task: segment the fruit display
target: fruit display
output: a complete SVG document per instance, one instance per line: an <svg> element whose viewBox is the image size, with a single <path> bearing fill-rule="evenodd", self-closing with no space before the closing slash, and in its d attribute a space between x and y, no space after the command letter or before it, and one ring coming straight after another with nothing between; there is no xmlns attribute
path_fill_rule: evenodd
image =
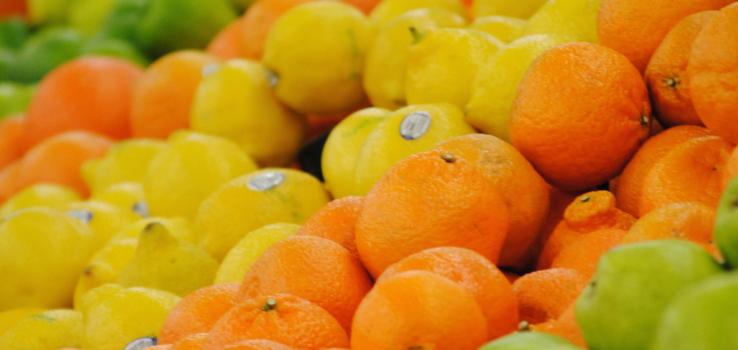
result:
<svg viewBox="0 0 738 350"><path fill-rule="evenodd" d="M727 0L0 0L0 277L0 350L738 350L738 2Z"/></svg>

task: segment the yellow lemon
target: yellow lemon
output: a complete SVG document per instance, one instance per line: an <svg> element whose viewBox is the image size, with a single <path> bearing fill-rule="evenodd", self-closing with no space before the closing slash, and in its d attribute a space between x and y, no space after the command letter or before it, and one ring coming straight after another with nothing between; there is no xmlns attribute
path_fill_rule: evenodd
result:
<svg viewBox="0 0 738 350"><path fill-rule="evenodd" d="M72 189L64 186L52 184L38 184L29 187L19 192L5 202L0 209L0 216L6 216L15 211L26 208L35 207L45 207L57 209L62 209L70 203L81 200L80 195Z"/></svg>
<svg viewBox="0 0 738 350"><path fill-rule="evenodd" d="M13 309L1 312L0 313L0 336L17 323L21 320L29 316L40 313L45 310L41 308L20 308L18 309Z"/></svg>
<svg viewBox="0 0 738 350"><path fill-rule="evenodd" d="M400 16L409 11L419 9L439 9L449 11L466 18L467 14L467 10L460 0L383 0L371 11L369 18L375 26L380 26Z"/></svg>
<svg viewBox="0 0 738 350"><path fill-rule="evenodd" d="M501 16L486 16L484 17L476 18L469 28L483 31L497 38L504 42L509 43L522 36L526 26L527 21L518 18Z"/></svg>
<svg viewBox="0 0 738 350"><path fill-rule="evenodd" d="M81 346L84 326L83 315L77 311L65 309L58 309L40 312L29 315L19 321L3 333L0 333L0 348L11 350L47 350Z"/></svg>
<svg viewBox="0 0 738 350"><path fill-rule="evenodd" d="M267 225L250 232L245 236L227 253L216 274L215 284L228 283L241 283L246 273L257 259L269 248L276 243L285 239L295 234L299 230L300 226L296 224L285 224L280 223Z"/></svg>
<svg viewBox="0 0 738 350"><path fill-rule="evenodd" d="M259 171L232 180L214 192L202 203L195 220L195 231L198 235L200 244L213 256L220 259L250 231L271 223L302 223L314 213L328 202L329 197L322 184L312 176L298 170L273 168Z"/></svg>
<svg viewBox="0 0 738 350"><path fill-rule="evenodd" d="M410 48L431 30L441 27L462 27L465 23L464 18L453 12L440 8L429 8L410 11L384 24L377 33L368 52L364 72L364 87L374 106L392 109L400 108L406 104L405 91L405 75Z"/></svg>
<svg viewBox="0 0 738 350"><path fill-rule="evenodd" d="M451 103L463 109L470 97L472 83L480 67L489 60L498 49L504 45L501 41L482 31L471 29L442 28L431 32L410 50L405 89L408 104L439 103Z"/></svg>
<svg viewBox="0 0 738 350"><path fill-rule="evenodd" d="M509 0L473 0L472 11L475 18L493 15L505 16L526 19L532 16L547 0L517 0L513 1ZM563 0L567 2L572 0Z"/></svg>
<svg viewBox="0 0 738 350"><path fill-rule="evenodd" d="M144 181L144 189L148 199L152 215L193 217L201 201L217 188L229 180L243 174L256 170L257 166L236 144L229 140L223 138L196 133L183 131L174 133L170 138L166 147L154 157L152 161Z"/></svg>
<svg viewBox="0 0 738 350"><path fill-rule="evenodd" d="M360 11L351 5L330 1L316 1L297 6L282 15L272 28L267 38L263 60L264 65L270 70L273 76L270 80L279 99L293 109L302 113L327 114L346 110L360 103L364 97L361 80L365 55L371 38L371 32L369 22Z"/></svg>
<svg viewBox="0 0 738 350"><path fill-rule="evenodd" d="M103 158L91 160L84 163L82 167L82 174L92 193L96 193L102 191L115 184L123 182L143 182L147 172L151 160L166 146L165 142L157 140L141 139L134 139L123 141L112 146Z"/></svg>
<svg viewBox="0 0 738 350"><path fill-rule="evenodd" d="M210 70L200 84L193 102L191 116L191 128L195 131L227 138L236 143L257 162L263 166L281 166L286 165L293 160L302 142L304 135L303 121L295 114L279 103L269 86L269 73L261 63L246 60L236 59L221 65L210 66L205 70Z"/></svg>
<svg viewBox="0 0 738 350"><path fill-rule="evenodd" d="M100 247L127 225L139 219L139 217L131 210L123 209L108 203L100 201L87 201L68 204L66 214L78 220L90 228L95 237L96 245Z"/></svg>
<svg viewBox="0 0 738 350"><path fill-rule="evenodd" d="M100 192L93 194L91 200L103 202L113 205L123 210L134 213L140 218L145 218L150 215L147 201L146 200L142 183L132 182L122 182L110 186Z"/></svg>
<svg viewBox="0 0 738 350"><path fill-rule="evenodd" d="M599 42L597 30L597 19L600 0L549 0L529 19L524 33L525 35L536 34L550 34L559 36L569 38L569 41L576 41Z"/></svg>

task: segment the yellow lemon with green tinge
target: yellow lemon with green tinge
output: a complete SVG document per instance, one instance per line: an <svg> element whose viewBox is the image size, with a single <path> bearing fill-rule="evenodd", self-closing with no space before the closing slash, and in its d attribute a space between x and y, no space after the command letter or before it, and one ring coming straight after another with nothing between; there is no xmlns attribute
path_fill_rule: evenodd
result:
<svg viewBox="0 0 738 350"><path fill-rule="evenodd" d="M133 258L121 272L117 281L120 285L146 287L171 292L181 296L187 295L195 290L212 284L219 263L200 247L188 242L178 239L171 234L165 226L159 223L153 222L146 226L139 237L137 249Z"/></svg>
<svg viewBox="0 0 738 350"><path fill-rule="evenodd" d="M85 319L84 334L81 347L86 350L121 350L134 341L141 343L147 342L145 338L153 338L157 336L168 314L181 299L177 296L168 292L140 287L126 288L113 284L107 284L91 290L82 300L80 307Z"/></svg>
<svg viewBox="0 0 738 350"><path fill-rule="evenodd" d="M327 187L335 197L366 194L381 177L395 164L406 157L416 153L432 149L441 142L453 137L475 132L464 120L463 112L452 104L443 104L413 105L391 112L378 109L369 109L356 112L341 122L330 134L323 151L322 165Z"/></svg>
<svg viewBox="0 0 738 350"><path fill-rule="evenodd" d="M505 16L526 19L532 16L547 0L517 0L513 1L509 0L473 0L472 11L475 18L493 15ZM572 0L563 0L567 2Z"/></svg>
<svg viewBox="0 0 738 350"><path fill-rule="evenodd" d="M359 104L364 98L361 79L365 56L371 39L371 29L368 21L360 11L351 5L330 1L316 1L300 5L283 14L270 31L266 42L263 62L273 75L271 82L279 99L293 109L302 113L326 114L347 110Z"/></svg>
<svg viewBox="0 0 738 350"><path fill-rule="evenodd" d="M329 197L322 184L310 174L290 169L271 168L252 173L232 180L211 194L202 204L197 214L194 225L201 246L218 259L222 259L247 233L265 225L275 223L302 223L329 201Z"/></svg>
<svg viewBox="0 0 738 350"><path fill-rule="evenodd" d="M287 224L279 223L264 226L248 233L227 253L216 274L215 284L228 283L238 283L242 282L246 272L250 269L254 262L268 249L273 245L297 233L300 227L298 224Z"/></svg>
<svg viewBox="0 0 738 350"><path fill-rule="evenodd" d="M60 211L46 208L30 208L14 212L0 223L0 274L4 280L0 293L0 311L23 307L39 307L54 308L71 306L74 285L85 265L96 249L95 237L86 225Z"/></svg>
<svg viewBox="0 0 738 350"><path fill-rule="evenodd" d="M105 202L92 201L70 203L67 207L66 213L89 227L94 235L97 247L100 247L127 225L139 219L139 217L131 210L126 210Z"/></svg>
<svg viewBox="0 0 738 350"><path fill-rule="evenodd" d="M372 11L369 17L373 25L380 26L410 11L418 9L439 9L449 11L466 18L467 14L466 8L460 0L382 0Z"/></svg>
<svg viewBox="0 0 738 350"><path fill-rule="evenodd" d="M210 66L198 88L193 102L190 123L192 130L227 138L236 143L261 166L285 166L293 160L302 142L304 135L304 122L295 114L279 103L269 85L269 73L261 63L239 59L235 59L221 65Z"/></svg>
<svg viewBox="0 0 738 350"><path fill-rule="evenodd" d="M0 333L0 348L10 350L54 350L62 348L81 346L84 327L83 315L77 311L65 309L58 309L45 311L33 314L21 319L15 324L3 333Z"/></svg>
<svg viewBox="0 0 738 350"><path fill-rule="evenodd" d="M6 311L0 312L0 336L17 323L21 320L29 316L43 312L45 310L41 308L20 308L18 309L11 309Z"/></svg>
<svg viewBox="0 0 738 350"><path fill-rule="evenodd" d="M92 193L100 192L115 184L123 182L143 182L147 172L149 164L156 155L166 147L166 143L158 140L140 139L133 139L118 143L112 146L105 156L105 157L88 161L82 166L82 174Z"/></svg>
<svg viewBox="0 0 738 350"><path fill-rule="evenodd" d="M80 195L72 189L64 186L53 184L36 184L25 189L19 192L5 202L0 209L0 216L6 216L11 213L18 210L33 207L44 207L56 209L63 209L70 203L81 200Z"/></svg>
<svg viewBox="0 0 738 350"><path fill-rule="evenodd" d="M142 219L130 224L117 233L114 237L114 239L123 238L132 238L137 239L140 237L141 233L149 224L158 223L162 225L175 237L180 240L183 240L191 243L195 242L194 234L193 234L190 221L184 218L172 217L167 218L159 217L149 217L151 218Z"/></svg>
<svg viewBox="0 0 738 350"><path fill-rule="evenodd" d="M473 84L471 98L466 107L466 120L472 125L485 133L496 136L509 142L509 124L514 100L517 95L517 89L529 67L536 58L548 50L564 42L551 36L545 35L533 35L520 38L502 49L488 62L482 67Z"/></svg>
<svg viewBox="0 0 738 350"><path fill-rule="evenodd" d="M123 182L112 185L100 192L92 194L91 200L103 202L113 205L123 210L134 213L139 218L145 218L149 216L149 210L142 184L137 182Z"/></svg>
<svg viewBox="0 0 738 350"><path fill-rule="evenodd" d="M469 28L483 31L497 38L504 42L509 43L522 36L527 24L525 20L513 17L497 16L486 16L484 17L476 18Z"/></svg>
<svg viewBox="0 0 738 350"><path fill-rule="evenodd" d="M364 87L373 105L379 107L393 109L399 108L406 105L405 90L405 76L410 48L430 31L440 27L461 27L465 25L464 18L453 12L439 8L411 10L380 27L368 52L364 70Z"/></svg>
<svg viewBox="0 0 738 350"><path fill-rule="evenodd" d="M232 141L219 137L190 132L183 131L175 133L171 136L165 149L158 153L152 161L144 181L144 188L152 215L163 216L172 216L193 217L202 200L206 198L210 193L229 180L257 169L256 163Z"/></svg>
<svg viewBox="0 0 738 350"><path fill-rule="evenodd" d="M539 34L550 34L569 38L569 41L574 41L599 42L597 30L597 19L600 0L549 0L530 18L527 24L524 35Z"/></svg>
<svg viewBox="0 0 738 350"><path fill-rule="evenodd" d="M472 83L480 67L484 64L504 45L501 41L482 31L471 29L442 28L431 32L418 43L411 48L408 60L405 89L408 104L439 103L451 103L463 109L470 97Z"/></svg>

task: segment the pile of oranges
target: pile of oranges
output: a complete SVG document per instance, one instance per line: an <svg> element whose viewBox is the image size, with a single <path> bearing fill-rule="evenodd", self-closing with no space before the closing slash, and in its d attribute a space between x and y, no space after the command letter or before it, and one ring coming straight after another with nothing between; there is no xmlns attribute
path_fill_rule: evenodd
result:
<svg viewBox="0 0 738 350"><path fill-rule="evenodd" d="M286 350L290 349L417 350L477 349L489 342L519 330L532 330L559 336L580 347L588 347L575 317L575 302L596 272L599 259L615 247L636 242L674 238L692 241L720 260L721 255L712 238L719 197L738 174L738 8L732 0L651 1L601 0L597 27L600 43L570 42L547 50L534 61L520 83L510 116L509 141L492 135L461 133L394 163L365 195L337 197L307 218L296 233L269 246L252 264L240 282L209 285L184 296L168 315L149 350ZM191 110L202 80L231 58L262 59L269 31L283 14L310 0L261 0L213 39L206 51L180 51L167 54L145 69L117 58L83 57L60 66L42 80L26 113L0 120L0 203L31 186L47 182L67 186L87 198L92 191L81 170L86 162L104 157L116 143L129 139L165 139L176 131L190 128ZM348 115L377 112L364 101L348 111L300 116L300 126L308 130L296 144L333 127ZM342 0L369 15L377 0Z"/></svg>

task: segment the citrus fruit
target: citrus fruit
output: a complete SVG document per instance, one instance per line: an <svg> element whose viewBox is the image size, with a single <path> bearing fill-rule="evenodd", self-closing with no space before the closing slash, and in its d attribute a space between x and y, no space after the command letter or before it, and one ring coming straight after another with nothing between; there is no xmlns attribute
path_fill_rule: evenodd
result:
<svg viewBox="0 0 738 350"><path fill-rule="evenodd" d="M502 16L491 15L489 16L477 17L470 26L470 28L483 31L504 42L509 43L517 39L523 35L523 31L527 22L524 20L518 18Z"/></svg>
<svg viewBox="0 0 738 350"><path fill-rule="evenodd" d="M467 10L459 0L382 0L372 11L369 17L375 27L378 27L412 10L421 9L437 9L449 11L466 18L467 14Z"/></svg>
<svg viewBox="0 0 738 350"><path fill-rule="evenodd" d="M345 248L355 257L359 256L356 248L355 239L355 232L356 222L363 206L363 197L350 196L334 200L330 202L310 217L298 230L297 234L316 236L332 240Z"/></svg>
<svg viewBox="0 0 738 350"><path fill-rule="evenodd" d="M19 192L14 196L5 201L0 209L0 215L5 216L22 209L41 206L56 209L63 209L69 204L81 200L79 194L71 189L63 186L51 184L38 184L29 187Z"/></svg>
<svg viewBox="0 0 738 350"><path fill-rule="evenodd" d="M91 200L82 202L74 202L67 204L65 209L68 216L75 218L90 228L94 236L97 247L101 247L120 230L129 224L140 218L132 210L120 208L108 203Z"/></svg>
<svg viewBox="0 0 738 350"><path fill-rule="evenodd" d="M245 44L243 38L243 33L245 30L245 17L240 17L225 27L211 40L206 49L206 52L211 55L223 59L232 59L241 57L245 57Z"/></svg>
<svg viewBox="0 0 738 350"><path fill-rule="evenodd" d="M598 37L597 28L598 8L601 0L548 0L529 18L523 35L540 34L547 34L567 39L571 41L580 41L596 43L599 42Z"/></svg>
<svg viewBox="0 0 738 350"><path fill-rule="evenodd" d="M57 349L64 347L77 347L81 345L84 323L82 314L77 311L62 309L50 310L30 315L20 320L13 326L4 332L0 332L0 346L7 349L21 349L34 350Z"/></svg>
<svg viewBox="0 0 738 350"><path fill-rule="evenodd" d="M603 229L591 232L584 235L576 241L563 248L552 262L551 268L565 268L572 269L580 273L586 279L591 278L597 268L598 262L601 256L615 247L622 244L623 239L628 232L620 229Z"/></svg>
<svg viewBox="0 0 738 350"><path fill-rule="evenodd" d="M711 251L708 244L712 243L715 219L715 209L698 202L683 202L670 204L656 209L637 220L623 239L623 243L630 243L648 240L663 239L686 239L701 245Z"/></svg>
<svg viewBox="0 0 738 350"><path fill-rule="evenodd" d="M476 0L472 2L472 12L475 18L494 15L512 17L526 19L532 16L547 0L528 0L513 2L502 0Z"/></svg>
<svg viewBox="0 0 738 350"><path fill-rule="evenodd" d="M531 272L520 277L511 285L519 306L520 319L532 324L536 324L558 318L565 310L567 306L574 302L581 291L586 285L586 278L574 269L553 268Z"/></svg>
<svg viewBox="0 0 738 350"><path fill-rule="evenodd" d="M114 185L121 183L130 182L143 183L150 163L154 157L166 147L165 143L159 140L141 139L130 139L132 140L123 141L111 146L103 158L91 160L84 163L82 167L82 174L92 193L99 193L104 191Z"/></svg>
<svg viewBox="0 0 738 350"><path fill-rule="evenodd" d="M160 331L159 342L164 344L175 343L189 336L209 331L216 322L229 310L237 304L237 295L239 286L236 284L217 284L212 286L201 288L183 297L179 302L171 311L167 317Z"/></svg>

